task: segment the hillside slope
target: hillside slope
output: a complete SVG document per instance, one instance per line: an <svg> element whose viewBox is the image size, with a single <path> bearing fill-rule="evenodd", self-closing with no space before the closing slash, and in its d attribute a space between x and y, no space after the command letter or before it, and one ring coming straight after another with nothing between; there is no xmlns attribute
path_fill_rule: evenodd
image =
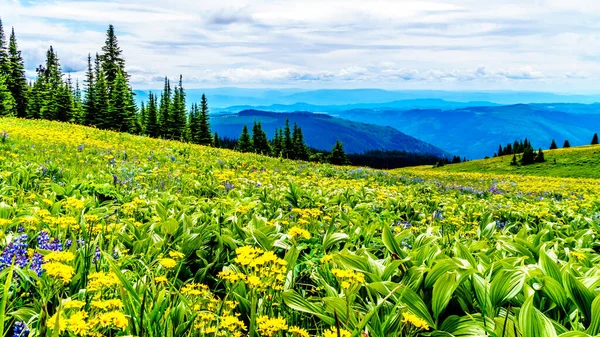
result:
<svg viewBox="0 0 600 337"><path fill-rule="evenodd" d="M547 162L523 166L510 166L513 155L486 159L469 161L464 163L448 165L440 168L434 168L433 170L449 172L472 172L498 174L516 174L557 177L596 178L600 178L600 145L588 146L574 147L566 149L547 150L543 151Z"/></svg>
<svg viewBox="0 0 600 337"><path fill-rule="evenodd" d="M277 113L253 110L246 110L236 114L218 115L212 115L210 120L212 131L218 133L221 137L238 138L245 123L250 129L255 121L260 121L268 137L272 138L276 128L283 126L286 119L290 119L291 127L295 121L302 129L305 140L309 146L322 150L331 150L337 139L343 142L345 151L349 153L360 153L370 150L395 150L419 153L427 153L439 156L451 156L450 154L432 145L405 134L391 127L381 126L349 121L322 114L316 114L304 112L286 113Z"/></svg>

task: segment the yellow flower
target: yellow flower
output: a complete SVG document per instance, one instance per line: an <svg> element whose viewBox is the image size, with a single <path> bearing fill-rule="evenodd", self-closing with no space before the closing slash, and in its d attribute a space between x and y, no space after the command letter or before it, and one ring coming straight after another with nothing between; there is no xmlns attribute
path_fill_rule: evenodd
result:
<svg viewBox="0 0 600 337"><path fill-rule="evenodd" d="M51 261L58 262L70 262L75 259L74 258L74 254L70 252L53 251L48 254L44 256L44 261L47 262Z"/></svg>
<svg viewBox="0 0 600 337"><path fill-rule="evenodd" d="M324 255L320 260L320 262L324 264L325 263L329 262L333 260L333 256L328 254L326 255Z"/></svg>
<svg viewBox="0 0 600 337"><path fill-rule="evenodd" d="M70 266L57 262L51 262L43 265L43 268L49 276L61 279L63 283L68 284L71 280L74 273L74 268Z"/></svg>
<svg viewBox="0 0 600 337"><path fill-rule="evenodd" d="M155 282L158 283L167 283L168 281L169 280L165 277L163 276L159 276L155 278Z"/></svg>
<svg viewBox="0 0 600 337"><path fill-rule="evenodd" d="M570 255L574 257L579 261L581 261L585 259L586 255L584 253L576 252L572 252L574 251L570 252Z"/></svg>
<svg viewBox="0 0 600 337"><path fill-rule="evenodd" d="M310 337L308 331L302 328L294 326L288 328L288 333L291 334L296 337Z"/></svg>
<svg viewBox="0 0 600 337"><path fill-rule="evenodd" d="M284 331L287 330L287 326L285 318L270 318L265 315L260 315L256 320L258 326L258 330L261 335L267 337L272 337L280 331Z"/></svg>
<svg viewBox="0 0 600 337"><path fill-rule="evenodd" d="M86 302L77 300L70 300L66 302L64 302L63 307L65 309L79 309L85 306Z"/></svg>
<svg viewBox="0 0 600 337"><path fill-rule="evenodd" d="M87 290L91 291L102 290L100 289L111 287L120 283L118 278L115 273L95 272L97 273L91 273L88 277L88 283Z"/></svg>
<svg viewBox="0 0 600 337"><path fill-rule="evenodd" d="M365 282L364 275L362 273L349 270L344 270L335 268L337 269L332 269L332 272L340 282L343 289L347 289L354 285L359 285Z"/></svg>
<svg viewBox="0 0 600 337"><path fill-rule="evenodd" d="M403 318L402 322L404 323L408 323L418 328L425 330L429 330L429 326L427 322L419 317L411 313L407 312L402 312Z"/></svg>
<svg viewBox="0 0 600 337"><path fill-rule="evenodd" d="M99 314L95 322L103 328L113 326L124 331L128 324L128 320L126 316L122 312L118 311L112 311L108 312Z"/></svg>
<svg viewBox="0 0 600 337"><path fill-rule="evenodd" d="M324 337L351 337L351 332L344 329L338 329L334 327L331 327L330 330L328 330L324 331L323 336Z"/></svg>
<svg viewBox="0 0 600 337"><path fill-rule="evenodd" d="M85 321L88 316L87 312L83 311L78 312L73 314L69 318L66 323L68 330L77 335L82 336L86 335L88 328L88 323Z"/></svg>
<svg viewBox="0 0 600 337"><path fill-rule="evenodd" d="M111 299L107 300L103 300L103 301L98 300L94 300L91 302L91 306L97 309L104 310L115 309L119 309L123 307L123 302L119 299Z"/></svg>
<svg viewBox="0 0 600 337"><path fill-rule="evenodd" d="M181 259L185 257L185 254L184 254L180 252L175 251L171 251L168 253L171 258L176 259L176 260Z"/></svg>
<svg viewBox="0 0 600 337"><path fill-rule="evenodd" d="M161 258L163 259L159 259L159 264L162 266L167 269L172 269L176 267L178 262L171 258Z"/></svg>
<svg viewBox="0 0 600 337"><path fill-rule="evenodd" d="M217 276L218 277L232 283L236 283L238 281L242 280L242 281L246 279L246 278L245 274L241 273L237 273L231 270L224 270L220 272L219 272Z"/></svg>
<svg viewBox="0 0 600 337"><path fill-rule="evenodd" d="M306 239L310 239L311 235L309 234L311 233L306 230L302 229L296 226L294 226L288 231L288 235L293 238L295 239L302 238Z"/></svg>
<svg viewBox="0 0 600 337"><path fill-rule="evenodd" d="M48 319L46 324L49 329L54 330L58 327L58 331L61 332L65 331L67 327L67 322L65 318L61 315L55 314Z"/></svg>
<svg viewBox="0 0 600 337"><path fill-rule="evenodd" d="M194 296L198 296L207 297L210 295L210 291L208 290L208 286L200 283L188 283L180 290L182 294Z"/></svg>

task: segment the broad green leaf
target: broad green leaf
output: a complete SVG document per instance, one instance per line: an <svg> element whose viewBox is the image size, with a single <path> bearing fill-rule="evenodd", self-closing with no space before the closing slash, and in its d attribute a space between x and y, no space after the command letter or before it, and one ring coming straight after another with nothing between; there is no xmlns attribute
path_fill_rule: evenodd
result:
<svg viewBox="0 0 600 337"><path fill-rule="evenodd" d="M592 291L587 288L568 271L563 274L563 282L564 288L568 297L572 300L583 315L587 321L590 321L592 316L592 303L596 297Z"/></svg>
<svg viewBox="0 0 600 337"><path fill-rule="evenodd" d="M533 306L533 301L534 297L532 296L526 300L520 310L518 318L518 327L523 337L557 337L557 334L551 321L541 312Z"/></svg>
<svg viewBox="0 0 600 337"><path fill-rule="evenodd" d="M436 281L433 287L432 298L432 304L431 304L434 317L436 321L439 319L439 315L443 312L449 303L451 299L454 292L459 284L457 280L458 276L456 272L447 272L439 277Z"/></svg>
<svg viewBox="0 0 600 337"><path fill-rule="evenodd" d="M282 296L285 304L289 307L295 310L317 316L327 324L331 326L335 325L335 321L334 317L328 316L323 308L320 307L316 304L310 302L306 299L293 290L289 290L284 292Z"/></svg>
<svg viewBox="0 0 600 337"><path fill-rule="evenodd" d="M522 290L525 280L524 274L518 271L504 271L495 276L490 285L490 298L492 306L497 307L504 305L505 303L513 298Z"/></svg>

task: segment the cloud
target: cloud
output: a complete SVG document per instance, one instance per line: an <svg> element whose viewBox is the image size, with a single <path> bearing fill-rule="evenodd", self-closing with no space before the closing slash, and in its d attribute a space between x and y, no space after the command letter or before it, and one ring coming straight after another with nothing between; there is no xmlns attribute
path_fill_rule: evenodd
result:
<svg viewBox="0 0 600 337"><path fill-rule="evenodd" d="M86 64L86 56L100 51L108 23L114 24L134 83L139 86L157 85L165 75L174 78L182 72L190 85L220 86L224 85L255 86L275 85L324 87L347 86L384 86L388 87L427 86L446 89L459 88L532 89L551 88L555 90L600 88L596 80L600 77L600 39L595 33L600 27L600 5L586 0L561 1L557 0L524 1L508 0L427 0L421 1L391 0L263 0L177 1L149 0L80 1L74 0L20 1L0 1L0 11L6 27L15 26L29 75L43 60L48 46L52 45L59 54L65 70L73 71L73 76L81 76Z"/></svg>

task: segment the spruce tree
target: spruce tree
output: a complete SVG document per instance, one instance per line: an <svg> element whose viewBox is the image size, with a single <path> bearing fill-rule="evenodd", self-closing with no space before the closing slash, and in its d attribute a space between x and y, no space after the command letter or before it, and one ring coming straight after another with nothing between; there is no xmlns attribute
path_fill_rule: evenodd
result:
<svg viewBox="0 0 600 337"><path fill-rule="evenodd" d="M106 77L106 81L108 90L111 95L116 84L115 84L119 71L127 83L128 76L125 70L125 62L122 56L122 50L118 45L118 41L112 23L107 30L105 44L102 48L102 53L101 57L102 67Z"/></svg>
<svg viewBox="0 0 600 337"><path fill-rule="evenodd" d="M295 122L294 124L292 140L293 138L293 144L294 152L296 159L303 160L309 160L309 155L308 151L307 146L304 141L302 130Z"/></svg>
<svg viewBox="0 0 600 337"><path fill-rule="evenodd" d="M25 71L24 62L21 53L18 49L14 29L12 29L8 51L8 56L10 68L8 79L8 87L11 92L16 104L16 116L24 118L27 116L27 98L28 86Z"/></svg>
<svg viewBox="0 0 600 337"><path fill-rule="evenodd" d="M104 73L102 69L99 69L97 79L95 83L94 96L94 105L96 112L95 122L95 126L101 129L109 129L113 128L112 118L110 114L111 108L111 103L107 85Z"/></svg>
<svg viewBox="0 0 600 337"><path fill-rule="evenodd" d="M263 131L261 123L255 121L253 125L252 136L252 142L254 150L257 154L269 155L271 150L268 139L265 132Z"/></svg>
<svg viewBox="0 0 600 337"><path fill-rule="evenodd" d="M535 155L533 149L530 147L528 147L524 149L523 154L521 158L521 164L523 165L527 165L531 164L535 162Z"/></svg>
<svg viewBox="0 0 600 337"><path fill-rule="evenodd" d="M53 120L64 122L69 122L73 121L73 100L72 96L71 91L67 83L63 83L55 90L54 95L51 111L53 116Z"/></svg>
<svg viewBox="0 0 600 337"><path fill-rule="evenodd" d="M171 105L171 92L170 83L167 77L165 77L165 80L163 92L161 93L160 106L160 111L159 120L160 130L159 135L166 138L169 133L169 125Z"/></svg>
<svg viewBox="0 0 600 337"><path fill-rule="evenodd" d="M238 141L237 147L238 151L243 152L252 152L252 145L250 137L248 130L247 125L244 125L242 132Z"/></svg>
<svg viewBox="0 0 600 337"><path fill-rule="evenodd" d="M554 139L553 139L549 149L552 150L557 149L557 145Z"/></svg>
<svg viewBox="0 0 600 337"><path fill-rule="evenodd" d="M349 162L345 153L343 149L343 145L338 139L335 144L332 150L330 157L330 163L336 165L347 165Z"/></svg>
<svg viewBox="0 0 600 337"><path fill-rule="evenodd" d="M209 110L206 96L203 93L201 100L200 110L198 116L198 123L199 121L198 130L198 144L205 145L211 145L212 141L211 131L209 119Z"/></svg>
<svg viewBox="0 0 600 337"><path fill-rule="evenodd" d="M272 151L272 156L274 157L278 157L282 156L283 152L283 132L280 127L275 130L275 134L272 140L272 147L271 145Z"/></svg>
<svg viewBox="0 0 600 337"><path fill-rule="evenodd" d="M503 153L502 145L500 143L499 148L497 154L497 156L501 156L505 155Z"/></svg>
<svg viewBox="0 0 600 337"><path fill-rule="evenodd" d="M145 132L148 136L153 137L159 137L158 113L157 100L154 94L151 91L149 94L149 99L147 107L147 111L146 115L147 115L145 127Z"/></svg>
<svg viewBox="0 0 600 337"><path fill-rule="evenodd" d="M517 164L517 159L516 154L513 154L513 156L512 160L510 164L512 166L516 166Z"/></svg>
<svg viewBox="0 0 600 337"><path fill-rule="evenodd" d="M563 148L570 148L570 144L568 140L565 140L563 146Z"/></svg>
<svg viewBox="0 0 600 337"><path fill-rule="evenodd" d="M85 77L85 97L83 101L84 111L84 125L97 125L97 112L95 106L95 79L94 72L92 67L92 63L91 54L88 54L88 64Z"/></svg>
<svg viewBox="0 0 600 337"><path fill-rule="evenodd" d="M147 114L147 109L144 102L141 102L140 111L138 121L141 126L142 126L142 131L145 129L143 128L146 124Z"/></svg>
<svg viewBox="0 0 600 337"><path fill-rule="evenodd" d="M291 159L295 159L294 149L294 145L291 134L291 131L288 118L286 120L284 129L283 148L283 157L286 158Z"/></svg>
<svg viewBox="0 0 600 337"><path fill-rule="evenodd" d="M0 75L6 75L8 76L10 72L10 63L8 55L8 51L6 35L5 35L2 23L2 21L0 18ZM6 78L4 81L6 82Z"/></svg>
<svg viewBox="0 0 600 337"><path fill-rule="evenodd" d="M592 139L591 144L591 145L595 145L599 144L599 140L598 135L599 134L595 133Z"/></svg>
<svg viewBox="0 0 600 337"><path fill-rule="evenodd" d="M189 118L188 127L190 135L190 141L194 143L198 144L199 132L199 113L198 109L197 104L192 104L190 111Z"/></svg>
<svg viewBox="0 0 600 337"><path fill-rule="evenodd" d="M27 118L35 119L39 119L43 118L43 113L47 106L48 100L47 102L48 94L47 85L45 77L45 70L42 65L36 69L37 77L33 85L30 89L28 95Z"/></svg>
<svg viewBox="0 0 600 337"><path fill-rule="evenodd" d="M545 162L544 154L541 148L540 147L535 158L535 162L537 163L541 163Z"/></svg>
<svg viewBox="0 0 600 337"><path fill-rule="evenodd" d="M216 148L220 148L221 146L220 137L219 139L218 133L215 132L213 142L213 146Z"/></svg>
<svg viewBox="0 0 600 337"><path fill-rule="evenodd" d="M11 93L6 84L6 75L0 74L0 117L9 116L13 116L15 109L16 104L14 99Z"/></svg>
<svg viewBox="0 0 600 337"><path fill-rule="evenodd" d="M79 124L83 124L85 115L84 111L83 104L80 87L79 86L79 81L77 78L76 82L75 87L72 91L73 105L73 111L72 116L73 114L72 122Z"/></svg>
<svg viewBox="0 0 600 337"><path fill-rule="evenodd" d="M116 131L133 133L135 129L135 116L133 112L134 111L132 106L131 93L124 77L120 72L118 72L114 82L114 86L111 97L109 109L110 123L109 128Z"/></svg>
<svg viewBox="0 0 600 337"><path fill-rule="evenodd" d="M183 140L185 133L186 135L187 118L187 114L185 104L185 93L182 84L182 77L180 74L180 78L178 86L174 91L173 103L168 124L169 136L170 138L179 140Z"/></svg>

